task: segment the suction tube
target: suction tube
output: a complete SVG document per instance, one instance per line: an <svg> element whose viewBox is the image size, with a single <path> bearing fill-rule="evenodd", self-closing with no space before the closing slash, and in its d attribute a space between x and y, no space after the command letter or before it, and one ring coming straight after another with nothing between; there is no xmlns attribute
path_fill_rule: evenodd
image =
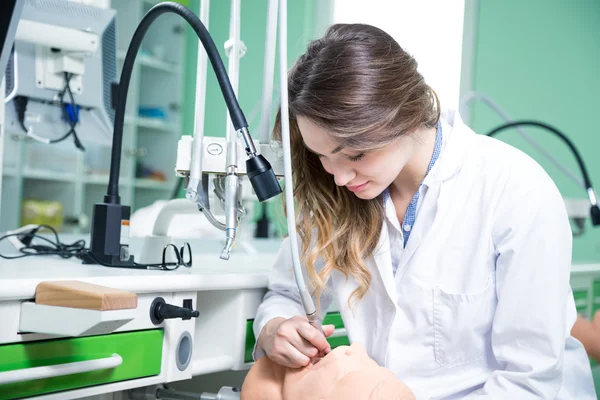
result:
<svg viewBox="0 0 600 400"><path fill-rule="evenodd" d="M314 302L305 283L300 260L296 228L296 221L293 194L293 185L291 165L291 149L290 140L289 119L287 69L287 0L281 0L279 6L279 37L281 93L281 116L282 138L284 161L285 197L287 214L288 232L290 242L294 274L305 312L310 323L322 332L322 328Z"/></svg>

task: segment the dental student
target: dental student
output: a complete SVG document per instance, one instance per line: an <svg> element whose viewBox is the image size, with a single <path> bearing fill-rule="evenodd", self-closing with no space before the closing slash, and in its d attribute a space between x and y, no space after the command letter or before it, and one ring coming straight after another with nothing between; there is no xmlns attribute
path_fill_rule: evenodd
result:
<svg viewBox="0 0 600 400"><path fill-rule="evenodd" d="M473 133L461 120L457 112L442 110L436 95L417 70L417 62L386 33L370 25L340 24L332 26L322 38L311 43L288 74L291 146L298 231L305 274L323 314L336 297L350 342L363 344L370 358L394 373L420 399L596 399L589 362L583 346L569 334L577 316L570 285L572 235L563 199L550 177L536 162L520 151L497 140ZM305 366L320 352L330 352L325 336L307 322L294 280L289 239L283 240L266 295L253 322L256 337L255 360L265 355L278 364L294 368ZM282 135L279 114L275 126L275 135ZM333 327L324 326L324 332L330 336Z"/></svg>

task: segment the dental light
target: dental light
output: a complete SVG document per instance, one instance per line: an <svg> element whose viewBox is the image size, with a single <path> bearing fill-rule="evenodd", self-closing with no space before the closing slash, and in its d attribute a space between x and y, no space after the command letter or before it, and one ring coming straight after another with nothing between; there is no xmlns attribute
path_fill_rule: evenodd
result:
<svg viewBox="0 0 600 400"><path fill-rule="evenodd" d="M548 124L536 121L520 120L503 124L495 128L486 135L489 136L494 136L504 130L515 127L528 126L532 126L544 129L552 133L563 141L569 148L575 157L582 175L584 184L588 197L590 205L590 215L593 227L600 225L600 209L597 203L597 198L590 179L587 169L579 152L570 139L556 128Z"/></svg>

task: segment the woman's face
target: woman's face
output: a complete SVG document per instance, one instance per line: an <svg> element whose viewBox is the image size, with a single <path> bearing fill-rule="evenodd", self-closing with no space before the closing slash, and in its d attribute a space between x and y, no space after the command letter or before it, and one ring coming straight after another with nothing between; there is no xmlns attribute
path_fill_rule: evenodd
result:
<svg viewBox="0 0 600 400"><path fill-rule="evenodd" d="M318 155L325 170L332 175L337 186L345 187L361 199L367 200L375 198L391 185L411 158L415 150L415 142L410 135L404 135L389 145L380 149L363 152L349 149L341 148L326 130L314 123L306 117L298 117L297 120L304 143L308 150Z"/></svg>

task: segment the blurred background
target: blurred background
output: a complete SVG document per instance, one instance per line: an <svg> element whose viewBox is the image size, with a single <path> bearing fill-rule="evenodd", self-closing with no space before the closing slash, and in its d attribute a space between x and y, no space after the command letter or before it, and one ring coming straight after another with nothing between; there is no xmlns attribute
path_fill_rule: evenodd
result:
<svg viewBox="0 0 600 400"><path fill-rule="evenodd" d="M290 67L311 40L321 37L331 23L365 22L384 29L417 59L421 73L438 94L444 107L459 109L465 122L481 135L510 120L536 120L557 128L573 142L588 169L592 183L600 182L600 136L595 122L600 102L600 0L506 0L502 1L452 0L292 0L288 2L288 63ZM120 185L122 204L129 204L140 222L137 234L142 237L150 229L142 224L156 205L185 194L182 182L174 174L177 146L182 135L193 135L198 39L192 29L177 16L166 15L150 27L136 61L129 91L125 123ZM31 223L47 223L65 233L88 234L93 204L102 201L108 180L110 144L89 144L83 153L68 140L49 147L24 135L20 127L8 124L4 141L0 230L5 231ZM547 130L527 127L520 132L511 128L497 137L519 148L539 161L556 183L566 202L572 222L574 264L598 264L600 260L600 228L594 227L589 216L589 201L575 157L567 145ZM256 139L259 131L266 31L267 0L245 0L241 2L241 39L247 49L240 62L238 97ZM135 28L146 12L160 1L150 0L78 0L90 6L116 9L116 50L117 78ZM281 196L265 204L248 203L249 214L243 221L247 237L280 239L286 233ZM212 69L208 68L204 134L224 138L226 129L226 107ZM209 30L224 60L228 59L225 49L230 27L230 1L214 0L210 4ZM590 319L600 307L600 278L572 280L578 311ZM241 382L243 373L202 376L180 386L197 384L198 378L211 388ZM182 4L199 14L201 0L180 0ZM208 226L206 236L216 234L199 213L197 229ZM278 106L278 66L275 70L274 109Z"/></svg>
<svg viewBox="0 0 600 400"><path fill-rule="evenodd" d="M538 120L560 129L577 147L587 167L592 182L600 181L600 159L596 154L600 141L595 124L595 112L599 105L596 95L600 88L600 23L600 3L595 0L568 1L546 0L490 2L463 0L295 0L288 3L288 65L292 65L310 40L321 37L328 25L338 22L360 22L378 26L389 33L418 60L420 71L438 94L444 107L460 109L463 118L477 133L485 134L505 121L498 109L508 118ZM175 16L165 15L149 29L136 62L128 98L120 183L123 202L136 211L184 193L182 184L173 171L179 137L193 134L198 40L190 27ZM92 145L82 153L69 141L56 144L49 153L46 145L31 140L17 127L7 126L7 139L4 146L1 229L5 230L36 221L52 223L63 232L88 233L92 207L105 193L109 167L110 146ZM524 127L530 141L513 129L502 132L498 137L528 153L540 163L555 181L568 204L572 217L574 236L574 260L580 262L600 260L600 230L593 227L587 217L589 205L575 157L562 141L546 130ZM239 100L256 138L259 124L265 47L267 0L241 1L241 35L246 51L240 61ZM117 10L116 24L118 76L133 31L147 10L158 2L154 0L79 0L85 4ZM213 72L208 68L204 135L225 137L226 108ZM225 42L229 39L230 1L210 2L209 29L226 64ZM245 222L250 232L255 221L268 219L270 237L281 237L286 231L281 209L281 198L276 198L264 206L249 207L251 212ZM179 1L199 14L200 0ZM275 70L274 108L278 106L278 66Z"/></svg>

